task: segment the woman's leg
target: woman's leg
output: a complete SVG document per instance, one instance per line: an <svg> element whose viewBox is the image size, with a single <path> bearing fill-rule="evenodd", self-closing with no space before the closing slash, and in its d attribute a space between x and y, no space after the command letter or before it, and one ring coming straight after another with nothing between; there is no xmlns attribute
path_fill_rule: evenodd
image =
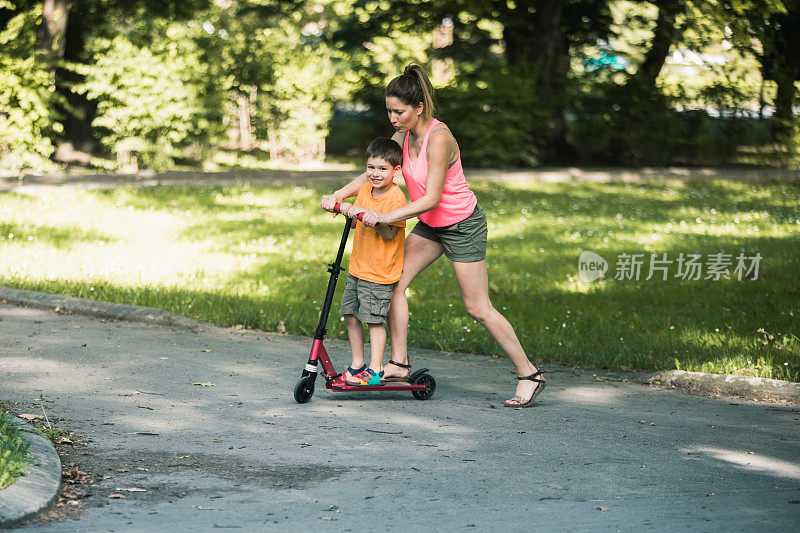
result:
<svg viewBox="0 0 800 533"><path fill-rule="evenodd" d="M436 260L443 252L442 246L436 242L412 233L406 238L404 256L404 268L400 279L394 289L388 320L389 330L391 341L391 357L395 362L407 364L407 333L409 321L408 303L405 292L413 279L421 272ZM387 365L384 370L386 377L402 377L408 375L408 370L394 365Z"/></svg>
<svg viewBox="0 0 800 533"><path fill-rule="evenodd" d="M539 369L528 359L511 325L506 318L493 307L489 298L488 287L488 275L485 260L470 263L453 262L453 267L467 312L486 329L507 355L514 365L518 376L529 376ZM517 385L516 396L523 398L530 398L537 385L536 381L520 380Z"/></svg>

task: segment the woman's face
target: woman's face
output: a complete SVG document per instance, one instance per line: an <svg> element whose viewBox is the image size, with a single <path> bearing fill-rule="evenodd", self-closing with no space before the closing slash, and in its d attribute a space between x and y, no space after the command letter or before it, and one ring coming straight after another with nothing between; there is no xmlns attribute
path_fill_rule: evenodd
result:
<svg viewBox="0 0 800 533"><path fill-rule="evenodd" d="M423 109L423 105L421 102L416 106L405 105L401 100L396 97L386 97L386 106L389 120L395 129L399 132L404 133L412 129L416 124Z"/></svg>

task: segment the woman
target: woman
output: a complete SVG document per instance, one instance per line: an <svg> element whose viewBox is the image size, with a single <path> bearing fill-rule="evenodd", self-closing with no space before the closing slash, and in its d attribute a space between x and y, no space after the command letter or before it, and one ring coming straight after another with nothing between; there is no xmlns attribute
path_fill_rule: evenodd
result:
<svg viewBox="0 0 800 533"><path fill-rule="evenodd" d="M469 190L462 169L458 145L447 126L433 117L433 91L431 83L421 67L411 63L403 73L388 84L385 95L389 119L396 131L392 138L403 147L403 173L410 201L406 206L387 213L366 212L363 218L364 225L372 227L418 217L419 221L406 240L403 273L393 292L389 321L392 358L384 369L384 381L404 381L410 373L407 351L408 305L405 291L414 278L444 253L452 264L467 312L488 331L514 364L518 378L515 395L503 404L509 407L529 407L545 387L540 370L527 358L510 322L492 306L489 298L487 269L485 259L487 236L486 218L473 192ZM367 179L366 172L331 195L323 196L321 204L324 209L332 211L335 204L355 195Z"/></svg>

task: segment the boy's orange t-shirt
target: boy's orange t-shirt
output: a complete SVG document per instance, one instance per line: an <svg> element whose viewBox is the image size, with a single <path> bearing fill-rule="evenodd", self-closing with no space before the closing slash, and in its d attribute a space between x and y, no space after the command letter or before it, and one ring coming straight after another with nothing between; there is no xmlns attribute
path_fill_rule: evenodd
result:
<svg viewBox="0 0 800 533"><path fill-rule="evenodd" d="M401 221L390 225L399 227L393 239L389 240L385 239L374 228L370 228L357 221L356 225L353 246L349 267L349 273L359 279L382 284L391 284L396 282L400 279L403 267L405 232L406 221ZM389 186L389 190L378 198L372 198L372 184L367 182L359 190L354 205L381 213L385 213L406 205L406 198L401 189L394 183Z"/></svg>

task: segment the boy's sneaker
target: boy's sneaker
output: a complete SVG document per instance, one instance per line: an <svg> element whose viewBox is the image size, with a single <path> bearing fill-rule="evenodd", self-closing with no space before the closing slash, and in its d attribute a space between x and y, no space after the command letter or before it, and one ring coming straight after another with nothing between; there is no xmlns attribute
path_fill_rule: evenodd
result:
<svg viewBox="0 0 800 533"><path fill-rule="evenodd" d="M347 372L343 373L333 380L332 385L335 386L342 386L348 384L347 381L346 375L349 371L351 377L361 373L367 369L367 365L365 364L358 368L348 367Z"/></svg>
<svg viewBox="0 0 800 533"><path fill-rule="evenodd" d="M364 386L371 385L382 385L381 379L383 375L383 372L376 373L373 369L367 368L367 369L353 376L353 378L346 381L348 385Z"/></svg>

